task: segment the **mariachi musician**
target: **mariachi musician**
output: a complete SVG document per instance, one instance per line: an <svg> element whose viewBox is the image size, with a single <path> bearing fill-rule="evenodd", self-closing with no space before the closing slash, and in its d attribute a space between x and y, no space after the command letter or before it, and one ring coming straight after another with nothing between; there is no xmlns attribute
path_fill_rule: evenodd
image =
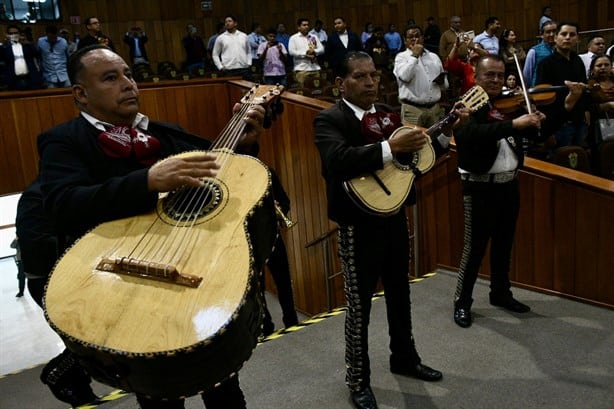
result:
<svg viewBox="0 0 614 409"><path fill-rule="evenodd" d="M339 250L344 278L347 307L345 330L346 348L346 383L350 390L352 401L357 408L376 408L377 404L370 386L370 367L368 349L368 329L372 297L377 280L381 277L385 292L390 339L390 368L392 372L428 381L436 381L442 378L441 372L423 364L416 347L412 333L409 275L409 238L405 206L390 214L378 214L367 211L349 196L344 187L344 182L381 169L393 160L393 155L402 153L411 154L421 151L430 142L438 152L446 152L452 133L451 125L432 137L432 141L421 129L404 128L391 139L387 139L401 124L400 117L389 106L376 103L379 77L371 57L363 52L349 52L341 63L335 82L344 97L334 105L318 114L314 121L316 145L320 152L323 175L327 184L328 216L339 225ZM413 189L406 204L414 204L416 199Z"/></svg>
<svg viewBox="0 0 614 409"><path fill-rule="evenodd" d="M510 260L516 222L519 210L519 189L517 177L518 169L522 167L524 156L522 138L542 139L539 130L545 118L544 114L529 107L514 113L504 114L494 104L496 98L500 97L505 79L505 65L499 56L489 55L480 58L476 66L475 80L489 95L491 103L480 109L462 126L454 133L458 156L458 165L462 186L464 210L464 243L454 301L454 321L461 327L469 327L472 322L471 310L473 289L488 242L491 241L490 259L491 267L490 304L518 313L528 312L531 308L513 298L509 278Z"/></svg>

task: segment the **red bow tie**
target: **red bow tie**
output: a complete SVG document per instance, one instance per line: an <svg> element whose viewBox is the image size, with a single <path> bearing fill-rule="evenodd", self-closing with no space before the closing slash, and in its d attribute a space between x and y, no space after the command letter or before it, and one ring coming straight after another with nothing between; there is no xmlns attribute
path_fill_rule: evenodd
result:
<svg viewBox="0 0 614 409"><path fill-rule="evenodd" d="M375 143L390 137L395 130L401 126L401 119L399 115L393 112L389 113L380 112L366 113L361 122L361 128L363 136L371 143Z"/></svg>
<svg viewBox="0 0 614 409"><path fill-rule="evenodd" d="M127 158L134 156L139 163L148 166L156 162L158 158L157 154L160 148L160 144L159 140L136 129L125 126L117 126L99 134L98 141L105 154L114 158Z"/></svg>

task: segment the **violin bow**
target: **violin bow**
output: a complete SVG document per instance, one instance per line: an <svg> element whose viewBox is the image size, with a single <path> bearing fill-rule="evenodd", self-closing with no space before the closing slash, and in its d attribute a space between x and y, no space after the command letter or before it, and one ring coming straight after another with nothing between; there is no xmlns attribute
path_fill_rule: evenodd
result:
<svg viewBox="0 0 614 409"><path fill-rule="evenodd" d="M522 74L522 70L520 66L519 61L515 52L514 51L513 55L518 72L518 76L520 80L522 86L523 92L524 97L527 108L527 112L531 115L532 111L528 95L528 93L527 89L525 85L524 79Z"/></svg>

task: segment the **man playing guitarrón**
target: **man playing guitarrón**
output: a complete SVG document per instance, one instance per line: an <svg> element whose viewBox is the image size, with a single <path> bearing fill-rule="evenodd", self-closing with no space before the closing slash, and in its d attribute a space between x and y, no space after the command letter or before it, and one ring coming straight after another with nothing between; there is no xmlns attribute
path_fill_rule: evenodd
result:
<svg viewBox="0 0 614 409"><path fill-rule="evenodd" d="M129 67L122 58L104 46L96 45L78 51L71 56L68 68L74 100L81 112L79 117L45 132L39 136L40 174L46 209L59 233L76 239L101 223L131 217L153 211L158 201L158 192L168 192L187 186L198 188L204 185L203 179L216 177L221 165L214 154L202 151L188 155L174 155L183 152L209 148L209 141L186 133L177 126L153 121L139 112L139 92ZM207 408L245 408L245 400L235 373L226 379L218 379L222 384L213 388L203 384L203 399ZM263 130L264 108L255 105L242 111L237 122L247 126L241 136L243 146L249 147ZM171 395L168 401L165 396L153 396L136 393L142 409L184 408L183 400ZM187 295L192 288L175 285L171 290ZM142 321L153 319L160 311L149 311L150 317L137 317ZM161 326L157 331L167 337L174 335ZM169 284L151 281L152 290ZM133 277L118 276L115 281L129 282ZM48 304L51 287L48 287L46 297ZM99 243L103 243L106 238L101 235ZM98 327L105 327L101 321ZM274 213L271 218L274 224Z"/></svg>

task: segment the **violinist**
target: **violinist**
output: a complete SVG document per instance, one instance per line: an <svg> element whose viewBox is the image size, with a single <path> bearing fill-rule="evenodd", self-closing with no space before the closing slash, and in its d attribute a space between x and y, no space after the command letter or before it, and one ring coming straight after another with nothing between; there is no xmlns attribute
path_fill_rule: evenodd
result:
<svg viewBox="0 0 614 409"><path fill-rule="evenodd" d="M475 80L489 95L491 103L479 109L455 133L458 158L458 165L462 186L464 210L464 243L454 301L454 322L464 329L472 325L471 307L473 302L472 293L487 246L490 240L490 255L491 277L489 300L491 304L516 313L527 313L531 308L513 297L509 276L511 253L520 202L517 174L523 163L522 138L540 139L539 130L545 118L544 114L531 108L532 114L520 111L513 114L503 114L493 106L493 101L500 96L505 78L504 62L498 55L488 55L479 59L476 65Z"/></svg>
<svg viewBox="0 0 614 409"><path fill-rule="evenodd" d="M567 85L568 92L557 93L554 103L543 109L549 119L548 127L553 129L557 148L572 145L583 146L585 142L586 126L585 112L590 100L586 92L587 86L586 70L583 62L575 51L578 40L578 27L576 23L564 22L559 25L555 39L555 52L540 63L537 70L537 84L550 84L554 86Z"/></svg>

